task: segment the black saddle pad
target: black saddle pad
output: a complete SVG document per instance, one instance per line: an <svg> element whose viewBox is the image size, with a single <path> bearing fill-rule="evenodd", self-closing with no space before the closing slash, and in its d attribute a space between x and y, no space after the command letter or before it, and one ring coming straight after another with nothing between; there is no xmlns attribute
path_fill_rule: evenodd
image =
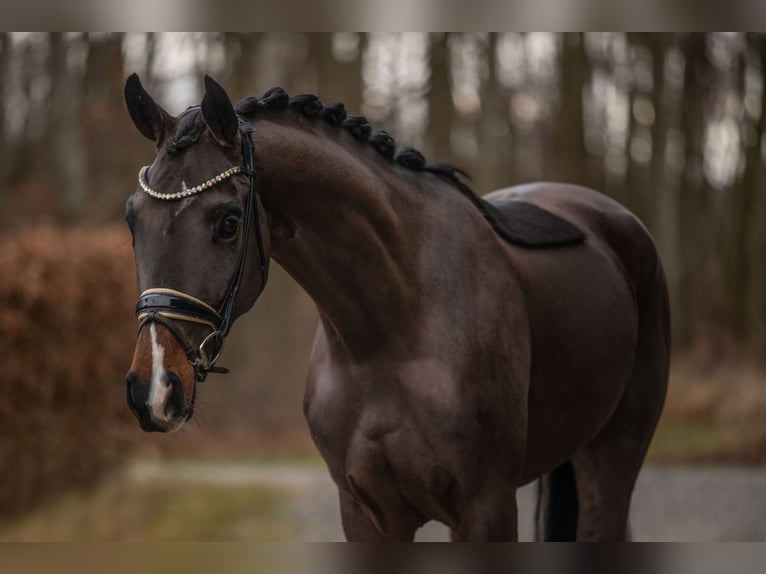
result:
<svg viewBox="0 0 766 574"><path fill-rule="evenodd" d="M438 163L425 166L425 170L443 178L453 185L476 206L498 234L510 243L525 248L549 248L579 244L585 240L585 234L573 224L561 217L535 205L516 199L508 199L490 203L479 196L459 178L458 174L466 175L464 172L447 163Z"/></svg>
<svg viewBox="0 0 766 574"><path fill-rule="evenodd" d="M526 248L548 248L578 244L585 240L585 234L576 226L563 218L533 204L518 200L506 200L490 203L483 201L485 208L485 216L498 234L511 243Z"/></svg>

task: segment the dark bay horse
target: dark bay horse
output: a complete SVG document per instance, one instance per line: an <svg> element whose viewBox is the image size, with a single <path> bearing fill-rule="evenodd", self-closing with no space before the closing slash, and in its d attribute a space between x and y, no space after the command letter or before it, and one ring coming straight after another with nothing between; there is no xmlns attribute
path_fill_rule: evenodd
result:
<svg viewBox="0 0 766 574"><path fill-rule="evenodd" d="M251 307L265 285L271 258L285 268L315 301L320 316L303 405L311 433L339 490L343 526L348 540L412 540L416 529L432 518L447 524L455 540L514 540L517 536L516 488L542 476L541 534L549 539L624 540L631 494L664 401L669 361L669 309L665 278L653 240L636 217L606 196L574 185L538 183L501 190L479 199L458 177L455 167L427 163L414 149L396 151L393 138L335 104L324 105L312 95L290 97L278 88L233 105L222 87L206 76L203 103L174 118L155 103L133 75L125 83L127 109L140 132L156 143L157 159L140 173L138 191L128 200L126 217L133 235L140 296L138 340L127 382L128 403L145 431L176 431L192 414L196 384L220 369L215 362L232 321Z"/></svg>

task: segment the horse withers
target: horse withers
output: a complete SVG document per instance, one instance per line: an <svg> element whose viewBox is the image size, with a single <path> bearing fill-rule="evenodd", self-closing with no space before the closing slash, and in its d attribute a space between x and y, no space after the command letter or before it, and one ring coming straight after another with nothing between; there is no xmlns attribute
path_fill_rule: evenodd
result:
<svg viewBox="0 0 766 574"><path fill-rule="evenodd" d="M139 131L157 144L154 163L140 172L138 191L127 201L127 219L133 236L140 297L137 309L140 325L134 358L127 379L128 403L145 431L170 431L180 428L193 412L196 384L221 369L215 364L232 321L251 307L266 283L271 259L283 266L314 300L319 314L303 406L311 434L338 488L344 532L349 540L410 540L425 521L438 520L449 526L454 540L513 540L517 538L516 488L541 477L541 535L548 539L625 540L631 494L664 402L669 362L669 306L663 270L653 241L637 217L604 195L574 185L539 183L505 189L480 198L460 180L458 169L446 164L430 164L414 149L397 150L393 139L360 116L348 116L342 104L324 104L314 95L289 96L279 88L233 105L223 88L207 76L202 104L174 118L154 102L133 74L124 87L128 110Z"/></svg>

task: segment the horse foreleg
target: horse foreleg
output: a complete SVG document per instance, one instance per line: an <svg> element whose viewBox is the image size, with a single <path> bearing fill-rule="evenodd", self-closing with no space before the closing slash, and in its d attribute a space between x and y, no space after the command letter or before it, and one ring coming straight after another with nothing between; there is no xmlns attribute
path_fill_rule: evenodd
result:
<svg viewBox="0 0 766 574"><path fill-rule="evenodd" d="M514 489L504 488L500 490L494 490L490 489L477 497L470 503L463 514L460 526L451 530L452 541L517 541L518 537L517 522L517 511L516 494Z"/></svg>
<svg viewBox="0 0 766 574"><path fill-rule="evenodd" d="M363 542L380 541L393 541L402 542L413 541L417 525L410 520L400 520L394 519L381 524L382 515L372 519L359 503L347 492L340 490L340 504L342 524L347 541Z"/></svg>
<svg viewBox="0 0 766 574"><path fill-rule="evenodd" d="M370 518L365 513L361 506L347 493L340 489L340 505L342 525L347 540L357 542L381 541L386 540L384 536L378 529Z"/></svg>

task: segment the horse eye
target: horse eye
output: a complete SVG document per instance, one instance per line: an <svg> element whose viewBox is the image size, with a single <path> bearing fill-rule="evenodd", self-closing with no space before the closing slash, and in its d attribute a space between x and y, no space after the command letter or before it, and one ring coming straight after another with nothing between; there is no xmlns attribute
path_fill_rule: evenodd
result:
<svg viewBox="0 0 766 574"><path fill-rule="evenodd" d="M219 220L215 227L215 235L220 238L225 239L231 239L236 235L239 225L239 217L233 215L229 215Z"/></svg>

